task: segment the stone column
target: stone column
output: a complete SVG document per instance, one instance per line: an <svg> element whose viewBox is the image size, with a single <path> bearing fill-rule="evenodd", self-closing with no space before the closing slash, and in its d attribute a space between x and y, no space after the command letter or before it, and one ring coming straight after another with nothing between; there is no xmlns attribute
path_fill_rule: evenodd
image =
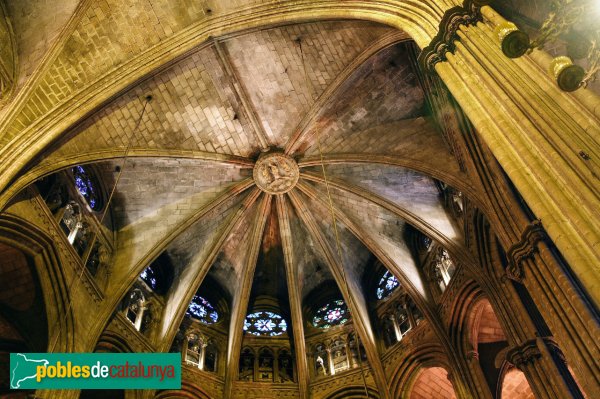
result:
<svg viewBox="0 0 600 399"><path fill-rule="evenodd" d="M580 90L571 94L562 92L544 68L537 63L536 57L527 55L517 59L508 59L502 52L494 31L500 17L490 6L478 7L475 1L465 1L465 6L449 10L440 23L440 32L418 58L422 67L439 75L513 183L537 217L543 220L547 231L579 280L596 303L600 303L600 252L597 247L600 240L600 214L597 210L600 197L597 187L600 158L581 155L600 153L600 120L597 111L600 100L589 91Z"/></svg>
<svg viewBox="0 0 600 399"><path fill-rule="evenodd" d="M570 274L568 265L564 264L561 257L547 237L540 221L534 221L525 228L520 241L513 245L507 253L508 263L506 274L508 278L525 287L532 298L553 335L558 341L567 358L571 361L574 372L579 376L583 389L587 392L600 392L600 329L595 315L585 297L586 293L582 292Z"/></svg>
<svg viewBox="0 0 600 399"><path fill-rule="evenodd" d="M203 341L202 342L200 346L200 350L198 363L198 367L200 370L204 370L204 364L206 352L207 343Z"/></svg>
<svg viewBox="0 0 600 399"><path fill-rule="evenodd" d="M331 350L329 347L325 350L327 351L329 370L330 368L330 375L335 375L335 369L332 355Z"/></svg>
<svg viewBox="0 0 600 399"><path fill-rule="evenodd" d="M533 391L538 398L584 398L572 377L566 368L562 354L554 341L550 338L538 338L531 339L511 348L506 355L506 359L524 373ZM567 375L563 372L567 370Z"/></svg>
<svg viewBox="0 0 600 399"><path fill-rule="evenodd" d="M351 356L349 344L348 339L348 337L345 337L344 342L344 347L346 355L346 358L347 368L350 369L352 368Z"/></svg>

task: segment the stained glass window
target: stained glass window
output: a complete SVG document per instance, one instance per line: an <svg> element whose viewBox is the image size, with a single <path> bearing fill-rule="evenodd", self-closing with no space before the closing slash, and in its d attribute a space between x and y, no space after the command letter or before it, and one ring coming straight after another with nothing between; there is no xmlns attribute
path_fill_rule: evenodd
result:
<svg viewBox="0 0 600 399"><path fill-rule="evenodd" d="M99 190L94 180L88 171L84 167L77 165L72 170L74 176L75 182L76 187L79 192L85 199L93 211L100 211L102 207L102 203Z"/></svg>
<svg viewBox="0 0 600 399"><path fill-rule="evenodd" d="M151 290L156 290L156 289L158 285L157 274L155 270L154 270L152 266L148 266L141 274L140 277L149 287L153 289Z"/></svg>
<svg viewBox="0 0 600 399"><path fill-rule="evenodd" d="M188 308L187 313L201 322L205 324L212 324L218 321L219 315L210 302L198 295L195 295L192 300Z"/></svg>
<svg viewBox="0 0 600 399"><path fill-rule="evenodd" d="M391 294L391 292L399 286L399 282L394 275L393 275L388 271L390 270L386 270L386 271L381 278L378 284L376 292L377 298L381 299L385 298Z"/></svg>
<svg viewBox="0 0 600 399"><path fill-rule="evenodd" d="M333 326L345 324L349 320L349 316L347 306L343 300L334 300L319 308L313 318L313 325L318 328L327 329Z"/></svg>
<svg viewBox="0 0 600 399"><path fill-rule="evenodd" d="M283 334L287 329L287 323L283 317L275 313L267 311L260 311L262 312L257 312L247 315L244 323L243 330L251 334L259 336L275 336Z"/></svg>

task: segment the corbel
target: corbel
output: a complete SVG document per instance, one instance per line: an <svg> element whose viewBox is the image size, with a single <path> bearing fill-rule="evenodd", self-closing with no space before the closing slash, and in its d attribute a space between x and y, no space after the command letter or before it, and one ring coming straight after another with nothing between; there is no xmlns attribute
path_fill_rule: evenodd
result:
<svg viewBox="0 0 600 399"><path fill-rule="evenodd" d="M522 282L524 275L524 270L521 263L526 259L531 257L537 252L537 243L543 240L547 237L546 233L542 225L541 220L537 219L529 224L524 230L519 241L511 246L507 252L508 264L506 271L506 275L510 279L518 282Z"/></svg>

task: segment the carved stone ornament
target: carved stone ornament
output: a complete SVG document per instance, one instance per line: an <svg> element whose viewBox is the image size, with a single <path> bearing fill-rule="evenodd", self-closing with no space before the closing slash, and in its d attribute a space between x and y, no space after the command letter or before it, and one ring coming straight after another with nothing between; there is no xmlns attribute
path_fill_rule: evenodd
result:
<svg viewBox="0 0 600 399"><path fill-rule="evenodd" d="M506 360L514 365L519 369L522 370L525 365L529 363L533 363L537 358L541 357L541 352L537 344L537 339L530 339L532 340L525 341L522 345L516 346L506 352Z"/></svg>
<svg viewBox="0 0 600 399"><path fill-rule="evenodd" d="M465 0L462 6L456 6L451 8L446 11L440 23L438 34L432 39L431 43L422 50L418 57L418 62L422 70L434 73L436 63L446 61L446 52L454 53L456 47L454 42L459 40L457 33L461 25L466 26L473 25L482 20L480 10L481 6L489 2L484 0Z"/></svg>
<svg viewBox="0 0 600 399"><path fill-rule="evenodd" d="M294 159L287 155L282 153L269 153L260 156L255 165L253 172L253 177L256 184L263 191L270 194L282 194L287 192L294 188L299 178L299 169L297 164Z"/></svg>
<svg viewBox="0 0 600 399"><path fill-rule="evenodd" d="M544 240L546 236L545 230L543 228L540 220L534 220L524 230L519 241L511 246L507 252L507 256L509 263L506 271L507 277L515 281L520 282L524 279L524 271L521 264L525 259L534 255L537 249L537 243Z"/></svg>

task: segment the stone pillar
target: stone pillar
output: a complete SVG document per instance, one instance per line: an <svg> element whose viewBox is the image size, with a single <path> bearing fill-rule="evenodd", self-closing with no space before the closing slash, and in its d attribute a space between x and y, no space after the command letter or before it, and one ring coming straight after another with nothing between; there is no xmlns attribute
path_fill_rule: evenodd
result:
<svg viewBox="0 0 600 399"><path fill-rule="evenodd" d="M351 356L348 338L347 335L344 340L344 346L346 357L347 368L349 371L352 367Z"/></svg>
<svg viewBox="0 0 600 399"><path fill-rule="evenodd" d="M204 370L204 364L206 352L207 343L203 340L200 346L200 351L199 356L198 367L200 370Z"/></svg>
<svg viewBox="0 0 600 399"><path fill-rule="evenodd" d="M278 382L280 381L279 376L279 356L274 350L273 357L273 382Z"/></svg>
<svg viewBox="0 0 600 399"><path fill-rule="evenodd" d="M137 314L136 313L136 318L134 324L136 330L141 331L141 327L143 319L144 314L146 310L146 307L144 302L140 300L141 301L138 301L139 310Z"/></svg>
<svg viewBox="0 0 600 399"><path fill-rule="evenodd" d="M507 277L525 288L537 306L541 315L555 338L559 342L567 358L572 362L573 370L577 374L584 390L589 393L600 392L600 329L597 318L586 299L586 293L581 290L571 276L568 265L564 264L560 255L549 240L539 221L534 221L524 229L520 240L507 251L508 265L506 272Z"/></svg>
<svg viewBox="0 0 600 399"><path fill-rule="evenodd" d="M509 59L502 52L494 30L502 18L489 6L479 7L477 1L465 1L464 6L448 10L442 19L439 33L418 57L422 68L439 75L515 186L537 217L544 221L548 233L594 301L600 304L600 274L597 266L600 262L598 247L600 240L600 213L597 205L600 198L597 188L600 159L581 154L599 154L600 142L596 139L600 133L600 121L597 110L600 100L589 91L580 89L572 94L562 92L544 67L538 64L535 56L527 55L517 59Z"/></svg>
<svg viewBox="0 0 600 399"><path fill-rule="evenodd" d="M519 345L513 347L506 353L506 359L524 373L531 387L537 398L584 398L571 375L567 372L568 375L564 376L564 370L566 366L560 350L550 337L542 338L538 337L526 341Z"/></svg>
<svg viewBox="0 0 600 399"><path fill-rule="evenodd" d="M330 375L335 375L335 369L333 361L333 358L331 353L331 349L329 347L325 350L327 351L329 370L330 368Z"/></svg>

